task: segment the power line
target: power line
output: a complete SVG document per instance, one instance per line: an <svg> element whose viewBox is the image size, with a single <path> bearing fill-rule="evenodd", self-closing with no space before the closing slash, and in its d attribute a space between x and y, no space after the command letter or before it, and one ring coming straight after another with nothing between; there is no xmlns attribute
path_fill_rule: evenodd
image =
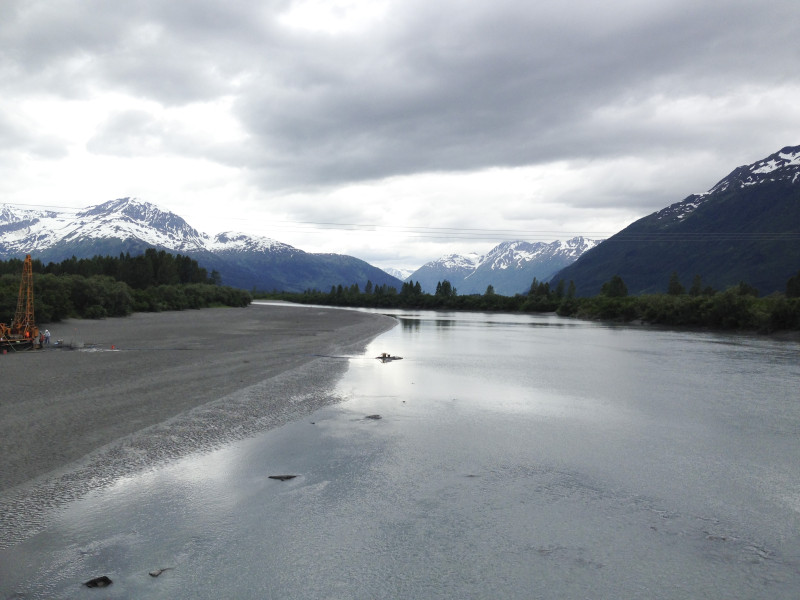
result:
<svg viewBox="0 0 800 600"><path fill-rule="evenodd" d="M413 235L411 237L436 238L485 239L489 240L498 238L518 240L524 238L539 238L547 235L550 240L553 236L586 237L596 236L603 237L613 234L611 232L572 232L549 230L501 229L477 228L436 227L405 225L388 225L373 223L350 223L315 221L272 220L270 229L293 233L323 233L327 231L382 232L390 232ZM88 207L65 207L42 204L5 203L9 206L32 208L38 208L68 213L85 211ZM247 222L253 230L253 219L226 216L223 221Z"/></svg>
<svg viewBox="0 0 800 600"><path fill-rule="evenodd" d="M278 233L296 233L320 235L332 231L371 233L395 233L416 239L439 240L467 240L493 242L499 241L540 241L578 237L593 239L607 239L613 237L612 242L668 242L672 243L726 241L800 241L800 232L743 232L739 231L673 232L620 232L598 231L584 232L549 230L503 229L442 227L402 225L387 225L372 223L349 223L325 221L298 221L282 220L270 221L270 230L260 227L254 228L252 219L225 216L224 220L248 222L251 232L255 229L270 237ZM41 208L61 212L81 212L88 207L64 207L41 204L4 203L8 206Z"/></svg>

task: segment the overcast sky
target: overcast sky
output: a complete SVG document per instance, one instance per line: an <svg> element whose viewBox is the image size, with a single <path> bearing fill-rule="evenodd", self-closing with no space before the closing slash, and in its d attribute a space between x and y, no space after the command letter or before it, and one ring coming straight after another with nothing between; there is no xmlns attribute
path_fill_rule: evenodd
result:
<svg viewBox="0 0 800 600"><path fill-rule="evenodd" d="M229 230L267 236L306 250L351 254L382 267L415 268L448 252L485 252L504 239L544 240L609 236L640 217L709 188L735 168L800 142L800 4L795 0L571 0L172 0L0 0L0 203L75 209L130 195L181 215L194 227L211 234Z"/></svg>

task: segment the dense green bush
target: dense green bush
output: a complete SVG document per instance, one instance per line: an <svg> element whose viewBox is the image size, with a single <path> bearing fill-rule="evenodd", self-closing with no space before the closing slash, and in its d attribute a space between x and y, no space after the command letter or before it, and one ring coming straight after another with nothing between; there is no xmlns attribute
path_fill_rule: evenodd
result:
<svg viewBox="0 0 800 600"><path fill-rule="evenodd" d="M61 263L44 265L33 260L35 316L38 323L48 323L71 317L96 318L125 316L135 312L145 312L192 309L214 306L248 306L253 297L246 291L215 284L215 277L208 278L205 270L198 267L196 262L187 257L173 256L163 251L149 250L140 256L96 257L89 259L70 259ZM22 261L14 259L0 263L0 322L10 323L15 314L22 271Z"/></svg>

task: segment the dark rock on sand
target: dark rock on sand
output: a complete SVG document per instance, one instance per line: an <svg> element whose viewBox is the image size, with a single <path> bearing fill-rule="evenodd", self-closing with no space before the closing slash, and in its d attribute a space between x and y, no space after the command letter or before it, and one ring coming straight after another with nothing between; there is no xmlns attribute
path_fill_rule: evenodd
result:
<svg viewBox="0 0 800 600"><path fill-rule="evenodd" d="M109 577L105 576L101 576L91 579L83 584L87 587L94 588L103 588L108 586L113 583Z"/></svg>

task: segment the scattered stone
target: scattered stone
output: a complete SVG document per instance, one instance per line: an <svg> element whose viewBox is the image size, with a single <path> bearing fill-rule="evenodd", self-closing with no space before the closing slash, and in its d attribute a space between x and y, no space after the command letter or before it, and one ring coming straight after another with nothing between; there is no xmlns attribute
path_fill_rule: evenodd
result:
<svg viewBox="0 0 800 600"><path fill-rule="evenodd" d="M105 576L101 576L92 579L84 583L85 587L95 588L103 588L108 586L113 583L109 577Z"/></svg>
<svg viewBox="0 0 800 600"><path fill-rule="evenodd" d="M364 418L374 420L378 420L382 418L382 416L378 414L374 414L372 415L368 415Z"/></svg>
<svg viewBox="0 0 800 600"><path fill-rule="evenodd" d="M297 477L297 475L272 475L268 478L283 481L285 481L293 479Z"/></svg>

